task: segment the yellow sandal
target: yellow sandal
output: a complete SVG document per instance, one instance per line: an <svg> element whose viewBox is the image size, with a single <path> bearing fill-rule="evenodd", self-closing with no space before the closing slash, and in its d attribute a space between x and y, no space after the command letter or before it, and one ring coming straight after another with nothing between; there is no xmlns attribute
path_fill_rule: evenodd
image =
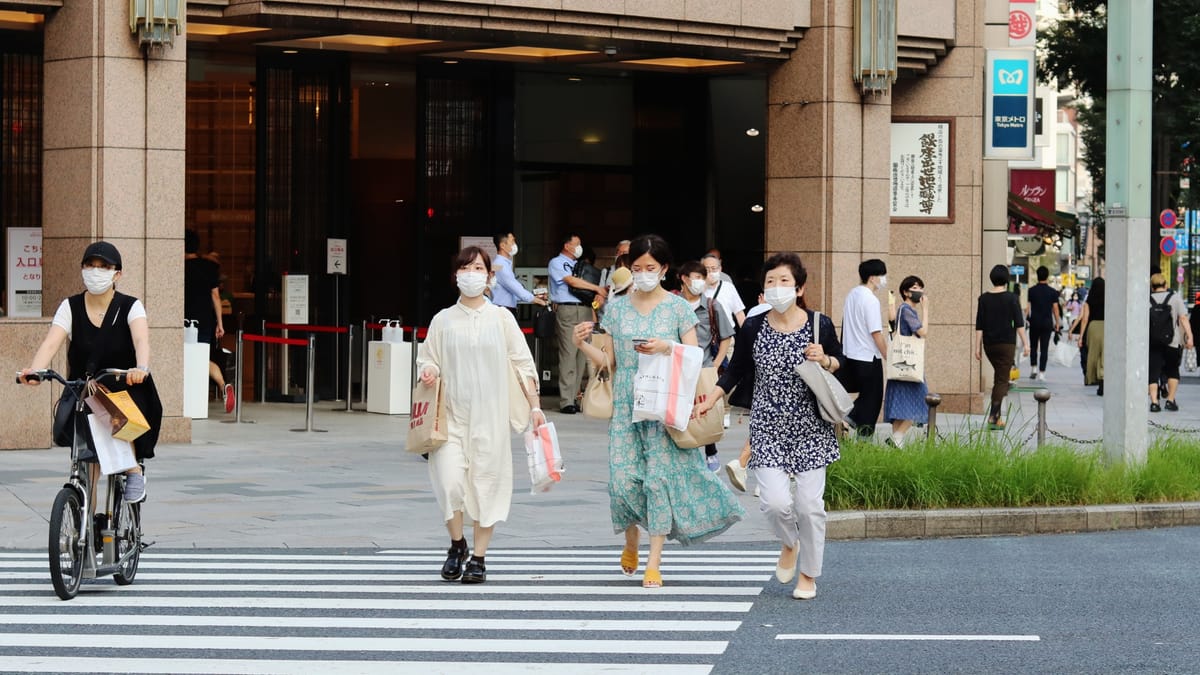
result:
<svg viewBox="0 0 1200 675"><path fill-rule="evenodd" d="M644 575L642 586L645 588L660 588L663 584L662 577L660 571L656 569L646 569Z"/></svg>
<svg viewBox="0 0 1200 675"><path fill-rule="evenodd" d="M620 561L622 571L625 576L633 576L636 572L638 568L639 558L637 550L623 549Z"/></svg>

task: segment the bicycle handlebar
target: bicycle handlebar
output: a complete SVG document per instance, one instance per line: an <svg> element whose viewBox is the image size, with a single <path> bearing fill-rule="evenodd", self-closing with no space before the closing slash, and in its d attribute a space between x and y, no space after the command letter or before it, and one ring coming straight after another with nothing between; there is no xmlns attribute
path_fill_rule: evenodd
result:
<svg viewBox="0 0 1200 675"><path fill-rule="evenodd" d="M122 369L110 368L102 371L96 376L91 378L87 378L68 380L52 369L44 369L32 372L24 376L27 382L31 383L38 382L48 379L55 381L66 387L76 387L85 385L90 379L97 381L106 376L120 376L125 375L130 371L127 369ZM16 373L16 383L21 385L22 372Z"/></svg>

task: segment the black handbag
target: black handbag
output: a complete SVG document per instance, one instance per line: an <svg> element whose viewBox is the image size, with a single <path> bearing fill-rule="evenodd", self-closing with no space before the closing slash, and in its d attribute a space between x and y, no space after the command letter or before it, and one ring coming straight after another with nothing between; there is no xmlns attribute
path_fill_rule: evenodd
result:
<svg viewBox="0 0 1200 675"><path fill-rule="evenodd" d="M602 274L600 270L594 266L585 262L580 261L576 263L572 271L572 275L582 280L599 286ZM583 304L589 306L593 303L596 293L590 290L569 287L569 292Z"/></svg>
<svg viewBox="0 0 1200 675"><path fill-rule="evenodd" d="M76 428L72 423L75 403L75 394L69 389L65 389L55 405L52 432L52 440L55 446L71 447L75 438Z"/></svg>
<svg viewBox="0 0 1200 675"><path fill-rule="evenodd" d="M556 334L556 327L557 323L555 311L549 309L544 309L535 316L534 323L534 334L536 338L547 339L553 338Z"/></svg>

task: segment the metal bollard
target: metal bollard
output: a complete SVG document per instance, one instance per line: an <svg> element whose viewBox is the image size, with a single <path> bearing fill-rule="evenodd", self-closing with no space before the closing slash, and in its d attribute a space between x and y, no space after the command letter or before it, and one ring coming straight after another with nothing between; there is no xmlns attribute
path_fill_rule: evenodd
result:
<svg viewBox="0 0 1200 675"><path fill-rule="evenodd" d="M373 337L372 333L368 327L368 320L363 320L362 325L361 367L360 388L360 404L366 407L367 391L367 379L369 351L368 346Z"/></svg>
<svg viewBox="0 0 1200 675"><path fill-rule="evenodd" d="M235 422L241 423L242 408L243 368L244 359L243 330L239 329L237 333L235 364Z"/></svg>
<svg viewBox="0 0 1200 675"><path fill-rule="evenodd" d="M1047 389L1041 389L1034 392L1034 397L1038 404L1037 444L1040 449L1045 443L1047 429L1046 414L1046 405L1051 397L1051 392Z"/></svg>
<svg viewBox="0 0 1200 675"><path fill-rule="evenodd" d="M267 345L260 342L256 352L258 356L258 370L259 376L256 384L260 389L260 403L266 404L267 386L266 374L267 372ZM262 319L259 335L266 335L266 330L265 328L266 320Z"/></svg>
<svg viewBox="0 0 1200 675"><path fill-rule="evenodd" d="M313 428L315 388L315 336L310 335L308 339L307 352L306 393L306 415L305 428L291 430L298 432L323 432L327 430Z"/></svg>
<svg viewBox="0 0 1200 675"><path fill-rule="evenodd" d="M346 388L346 403L344 412L352 412L352 360L354 344L354 324L347 324L347 330Z"/></svg>
<svg viewBox="0 0 1200 675"><path fill-rule="evenodd" d="M936 418L937 408L942 401L941 395L934 393L928 393L924 399L929 409L927 427L927 440L933 440L936 436Z"/></svg>

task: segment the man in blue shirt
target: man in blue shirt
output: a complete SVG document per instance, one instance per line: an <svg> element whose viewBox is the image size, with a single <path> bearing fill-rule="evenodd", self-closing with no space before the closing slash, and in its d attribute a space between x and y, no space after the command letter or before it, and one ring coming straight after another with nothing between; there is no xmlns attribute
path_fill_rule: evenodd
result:
<svg viewBox="0 0 1200 675"><path fill-rule="evenodd" d="M560 409L564 414L574 414L580 412L575 398L579 392L586 359L585 355L574 345L573 336L574 327L579 323L593 320L593 309L571 293L571 288L595 292L597 302L603 303L607 293L607 288L583 280L573 275L576 260L583 255L581 240L577 235L571 234L564 238L561 252L549 262L548 267L550 300L553 304L556 318L556 336L558 343L558 354Z"/></svg>
<svg viewBox="0 0 1200 675"><path fill-rule="evenodd" d="M516 279L513 269L513 258L518 251L518 247L513 232L498 234L493 237L498 254L492 262L492 269L495 276L496 283L492 291L492 303L507 308L514 312L518 303L531 303L542 306L549 305L545 299L535 296Z"/></svg>

